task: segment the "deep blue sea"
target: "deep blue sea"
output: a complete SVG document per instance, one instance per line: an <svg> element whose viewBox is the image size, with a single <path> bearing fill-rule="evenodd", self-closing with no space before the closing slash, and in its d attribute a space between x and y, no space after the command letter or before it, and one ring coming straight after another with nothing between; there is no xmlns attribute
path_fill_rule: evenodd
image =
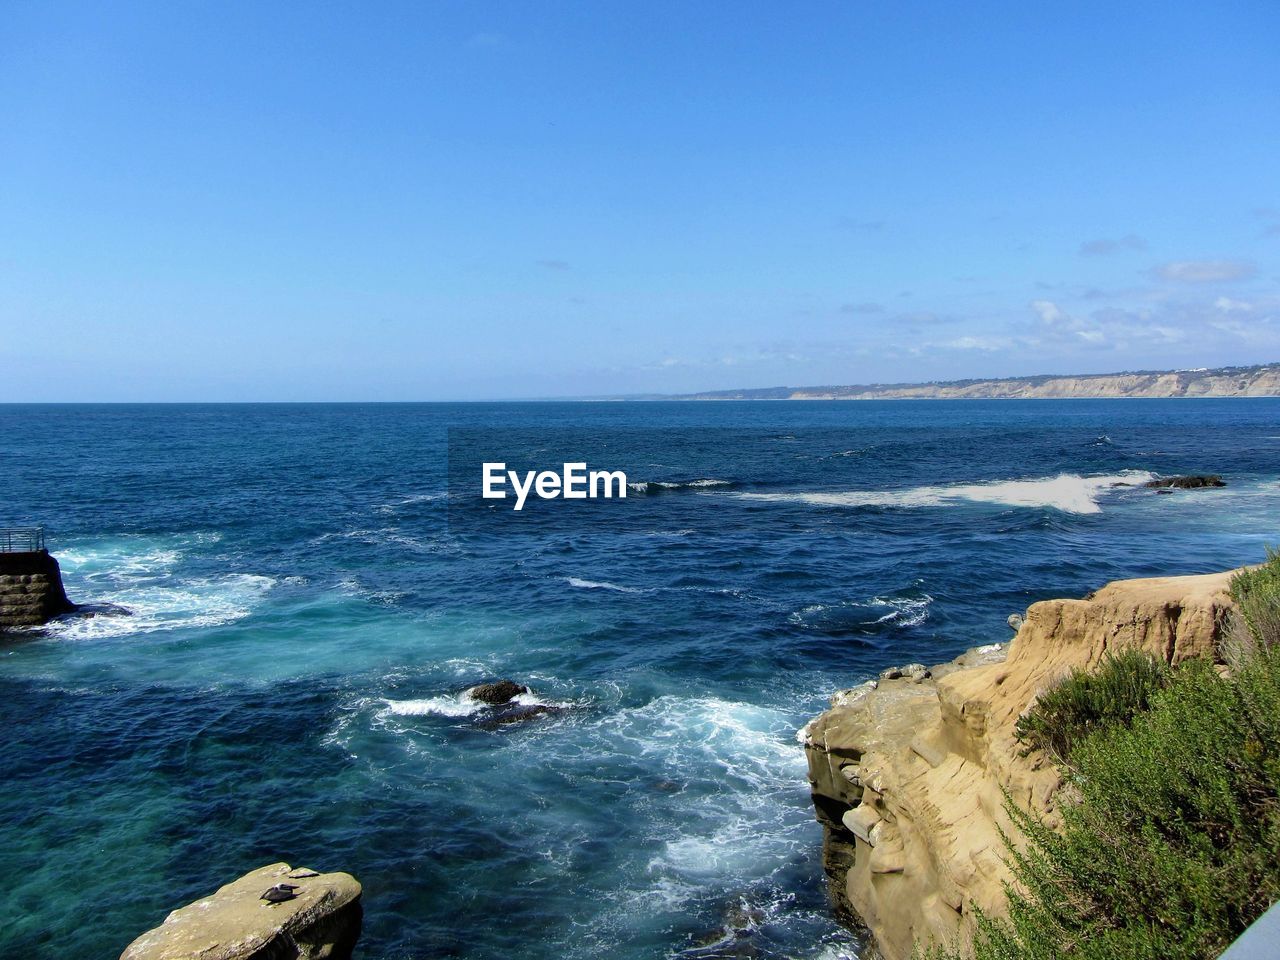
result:
<svg viewBox="0 0 1280 960"><path fill-rule="evenodd" d="M1114 578L1214 571L1257 560L1280 538L1280 400L1262 400L50 406L0 406L0 525L44 523L74 601L124 605L132 616L73 619L0 642L0 877L0 955L6 958L111 958L170 911L251 869L276 860L356 874L366 890L362 958L832 958L857 956L858 940L830 919L797 731L831 695L894 663L943 661L974 645L1009 639L1006 616L1041 598L1082 594ZM479 501L478 457L559 469L561 457L628 473L626 500L538 501L517 515L506 502ZM530 685L529 699L564 709L498 729L462 691L501 676ZM1154 475L1221 472L1229 487L1160 495L1136 485Z"/></svg>

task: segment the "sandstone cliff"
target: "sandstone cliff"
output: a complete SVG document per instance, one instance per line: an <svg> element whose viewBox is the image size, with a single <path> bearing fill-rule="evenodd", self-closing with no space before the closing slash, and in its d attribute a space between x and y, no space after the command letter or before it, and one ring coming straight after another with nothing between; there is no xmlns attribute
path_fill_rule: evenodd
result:
<svg viewBox="0 0 1280 960"><path fill-rule="evenodd" d="M977 379L936 382L769 388L715 391L682 396L675 399L790 399L794 400L835 399L1015 399L1269 397L1280 396L1280 365L1272 364L1246 367L1072 375L1047 375L994 379Z"/></svg>
<svg viewBox="0 0 1280 960"><path fill-rule="evenodd" d="M1000 831L1009 827L1002 803L1005 790L1023 807L1053 819L1058 770L1037 753L1023 759L1013 731L1017 720L1041 691L1077 667L1092 667L1109 651L1139 647L1173 663L1197 655L1217 656L1231 608L1228 573L1115 582L1083 600L1049 600L1032 606L1011 643L979 648L923 677L921 672L868 684L833 696L832 707L803 730L816 814L824 829L824 858L836 905L869 926L886 960L907 960L916 942L945 941L971 933L974 907L999 913L1004 905L1002 884L1008 877Z"/></svg>
<svg viewBox="0 0 1280 960"><path fill-rule="evenodd" d="M348 960L359 935L362 916L360 884L347 873L320 874L313 870L278 863L257 869L211 894L169 914L162 924L139 936L122 954L121 960L323 960ZM263 894L284 884L283 898L274 903Z"/></svg>

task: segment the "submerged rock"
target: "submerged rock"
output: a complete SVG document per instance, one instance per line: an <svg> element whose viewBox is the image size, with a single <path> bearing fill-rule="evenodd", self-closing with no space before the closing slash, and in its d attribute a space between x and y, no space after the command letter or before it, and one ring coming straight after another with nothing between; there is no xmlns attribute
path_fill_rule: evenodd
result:
<svg viewBox="0 0 1280 960"><path fill-rule="evenodd" d="M361 885L347 873L320 874L304 868L294 870L288 863L276 863L253 871L224 886L211 895L170 913L163 923L138 937L124 951L120 960L319 960L348 960L359 935L362 921Z"/></svg>
<svg viewBox="0 0 1280 960"><path fill-rule="evenodd" d="M530 705L515 704L497 711L490 721L493 725L507 725L522 722L554 711L550 706L543 704L534 704Z"/></svg>
<svg viewBox="0 0 1280 960"><path fill-rule="evenodd" d="M1159 489L1164 488L1182 489L1215 488L1226 487L1226 482L1218 475L1182 475L1147 481L1143 487Z"/></svg>
<svg viewBox="0 0 1280 960"><path fill-rule="evenodd" d="M467 691L470 698L479 702L495 706L509 703L517 697L530 691L527 687L507 679L494 682L480 684Z"/></svg>

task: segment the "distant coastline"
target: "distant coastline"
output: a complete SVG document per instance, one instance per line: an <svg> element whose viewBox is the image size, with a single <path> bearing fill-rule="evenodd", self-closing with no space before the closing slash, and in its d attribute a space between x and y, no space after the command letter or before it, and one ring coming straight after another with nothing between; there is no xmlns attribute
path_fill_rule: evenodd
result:
<svg viewBox="0 0 1280 960"><path fill-rule="evenodd" d="M778 387L723 390L678 395L635 397L629 399L726 400L872 400L895 399L1028 399L1280 397L1280 364L1261 365L1157 371L1140 371L1100 374L1054 375L909 383L798 387Z"/></svg>

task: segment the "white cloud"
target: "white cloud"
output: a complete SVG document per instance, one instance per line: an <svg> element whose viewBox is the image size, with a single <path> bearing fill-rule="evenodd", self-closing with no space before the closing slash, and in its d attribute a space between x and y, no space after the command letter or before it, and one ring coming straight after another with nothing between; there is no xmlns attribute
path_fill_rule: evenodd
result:
<svg viewBox="0 0 1280 960"><path fill-rule="evenodd" d="M1036 312L1042 322L1047 325L1057 325L1065 320L1069 319L1057 304L1048 300L1034 300L1031 304L1032 309Z"/></svg>
<svg viewBox="0 0 1280 960"><path fill-rule="evenodd" d="M973 350L987 352L996 352L1009 349L1014 346L1013 338L994 336L964 336L946 342L941 346L956 350Z"/></svg>
<svg viewBox="0 0 1280 960"><path fill-rule="evenodd" d="M1194 283L1223 282L1247 279L1256 274L1256 267L1248 261L1222 259L1224 260L1203 260L1173 261L1157 267L1155 272L1160 278L1177 282Z"/></svg>
<svg viewBox="0 0 1280 960"><path fill-rule="evenodd" d="M1131 233L1117 239L1103 238L1088 241L1080 245L1079 254L1083 256L1104 256L1114 254L1126 250L1142 250L1146 248L1146 241L1141 237Z"/></svg>

